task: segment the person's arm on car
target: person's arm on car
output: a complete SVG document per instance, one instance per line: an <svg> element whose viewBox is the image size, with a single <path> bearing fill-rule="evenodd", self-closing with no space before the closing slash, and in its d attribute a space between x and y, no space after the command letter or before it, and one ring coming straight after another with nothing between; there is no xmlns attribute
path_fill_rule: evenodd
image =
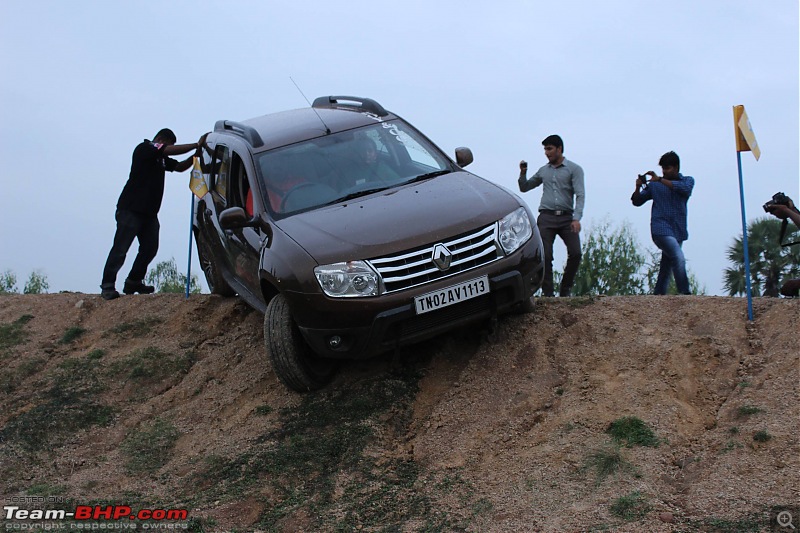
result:
<svg viewBox="0 0 800 533"><path fill-rule="evenodd" d="M164 155L171 156L184 154L193 150L198 150L205 142L208 133L202 135L197 143L176 145L171 145L164 147L163 152Z"/></svg>
<svg viewBox="0 0 800 533"><path fill-rule="evenodd" d="M196 150L193 154L184 160L175 164L173 171L182 172L188 169L192 166L194 157L200 157L202 154L202 147L205 142L205 139L208 134L204 134L197 143L194 144L178 145L182 147L192 147ZM175 145L166 147L165 154L167 149L175 147ZM184 150L177 153L185 153L189 150Z"/></svg>
<svg viewBox="0 0 800 533"><path fill-rule="evenodd" d="M198 148L198 143L191 143L193 144L170 145L163 148L163 154L167 156L171 156L184 154Z"/></svg>

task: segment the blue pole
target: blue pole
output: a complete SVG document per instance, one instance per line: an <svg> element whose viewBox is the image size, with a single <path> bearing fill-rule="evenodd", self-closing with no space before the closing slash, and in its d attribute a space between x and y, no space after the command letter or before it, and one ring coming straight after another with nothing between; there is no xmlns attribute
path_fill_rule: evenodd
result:
<svg viewBox="0 0 800 533"><path fill-rule="evenodd" d="M743 247L745 271L745 278L747 299L748 311L748 320L753 322L752 297L749 254L747 232L747 227L745 210L744 191L741 158L741 152L737 151L737 157L739 181L741 210L743 233Z"/></svg>
<svg viewBox="0 0 800 533"><path fill-rule="evenodd" d="M191 201L189 235L188 258L187 272L186 291L186 298L188 299L190 294L191 274L191 265L192 247L193 229L194 207L195 202L194 199L194 194L191 194Z"/></svg>

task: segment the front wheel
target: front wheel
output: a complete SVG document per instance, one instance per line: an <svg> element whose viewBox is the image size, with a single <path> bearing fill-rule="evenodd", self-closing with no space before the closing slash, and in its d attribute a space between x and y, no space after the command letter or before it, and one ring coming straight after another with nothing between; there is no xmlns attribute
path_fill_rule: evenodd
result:
<svg viewBox="0 0 800 533"><path fill-rule="evenodd" d="M213 261L213 255L208 242L198 234L196 234L196 239L198 251L198 258L206 279L210 293L228 297L235 296L236 292L232 289L224 279L220 271L215 265Z"/></svg>
<svg viewBox="0 0 800 533"><path fill-rule="evenodd" d="M283 295L277 294L268 304L264 321L264 336L266 348L270 356L274 370L279 379L290 389L300 392L306 392L321 388L331 381L336 369L336 361L319 357L309 347L291 316L288 304Z"/></svg>

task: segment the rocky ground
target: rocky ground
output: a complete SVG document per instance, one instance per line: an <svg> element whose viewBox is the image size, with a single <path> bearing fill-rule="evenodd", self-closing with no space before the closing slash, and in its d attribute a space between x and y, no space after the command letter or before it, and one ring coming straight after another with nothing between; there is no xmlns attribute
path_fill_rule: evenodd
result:
<svg viewBox="0 0 800 533"><path fill-rule="evenodd" d="M78 505L122 505L137 509L187 509L188 517L174 526L205 531L778 531L777 514L789 510L800 527L800 404L798 400L800 309L799 300L755 299L755 322L747 323L745 300L720 297L630 297L543 299L533 314L503 317L494 332L471 328L368 361L346 363L326 390L302 395L288 391L276 379L264 350L261 317L234 298L169 295L127 296L107 303L94 294L0 295L0 497L30 510L38 499L53 508L71 509ZM7 516L1 520L6 531L38 522ZM128 521L126 527L148 525L142 521Z"/></svg>

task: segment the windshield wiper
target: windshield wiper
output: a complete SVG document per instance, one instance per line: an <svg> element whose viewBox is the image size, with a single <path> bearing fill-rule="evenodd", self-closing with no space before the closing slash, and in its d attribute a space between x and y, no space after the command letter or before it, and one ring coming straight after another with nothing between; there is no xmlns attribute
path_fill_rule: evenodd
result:
<svg viewBox="0 0 800 533"><path fill-rule="evenodd" d="M449 169L443 169L445 170L440 170L420 175L404 183L405 184L409 184L414 183L446 174L453 172Z"/></svg>
<svg viewBox="0 0 800 533"><path fill-rule="evenodd" d="M392 184L392 186L384 187L372 188L354 192L321 205L330 205L346 201L391 188L397 186ZM421 181L442 175L447 174L452 172L453 170L445 169L424 174L417 176L406 182L397 185L404 185L405 185Z"/></svg>
<svg viewBox="0 0 800 533"><path fill-rule="evenodd" d="M373 193L385 190L390 187L378 187L354 192L326 203L322 205L329 205L346 201L363 196Z"/></svg>

